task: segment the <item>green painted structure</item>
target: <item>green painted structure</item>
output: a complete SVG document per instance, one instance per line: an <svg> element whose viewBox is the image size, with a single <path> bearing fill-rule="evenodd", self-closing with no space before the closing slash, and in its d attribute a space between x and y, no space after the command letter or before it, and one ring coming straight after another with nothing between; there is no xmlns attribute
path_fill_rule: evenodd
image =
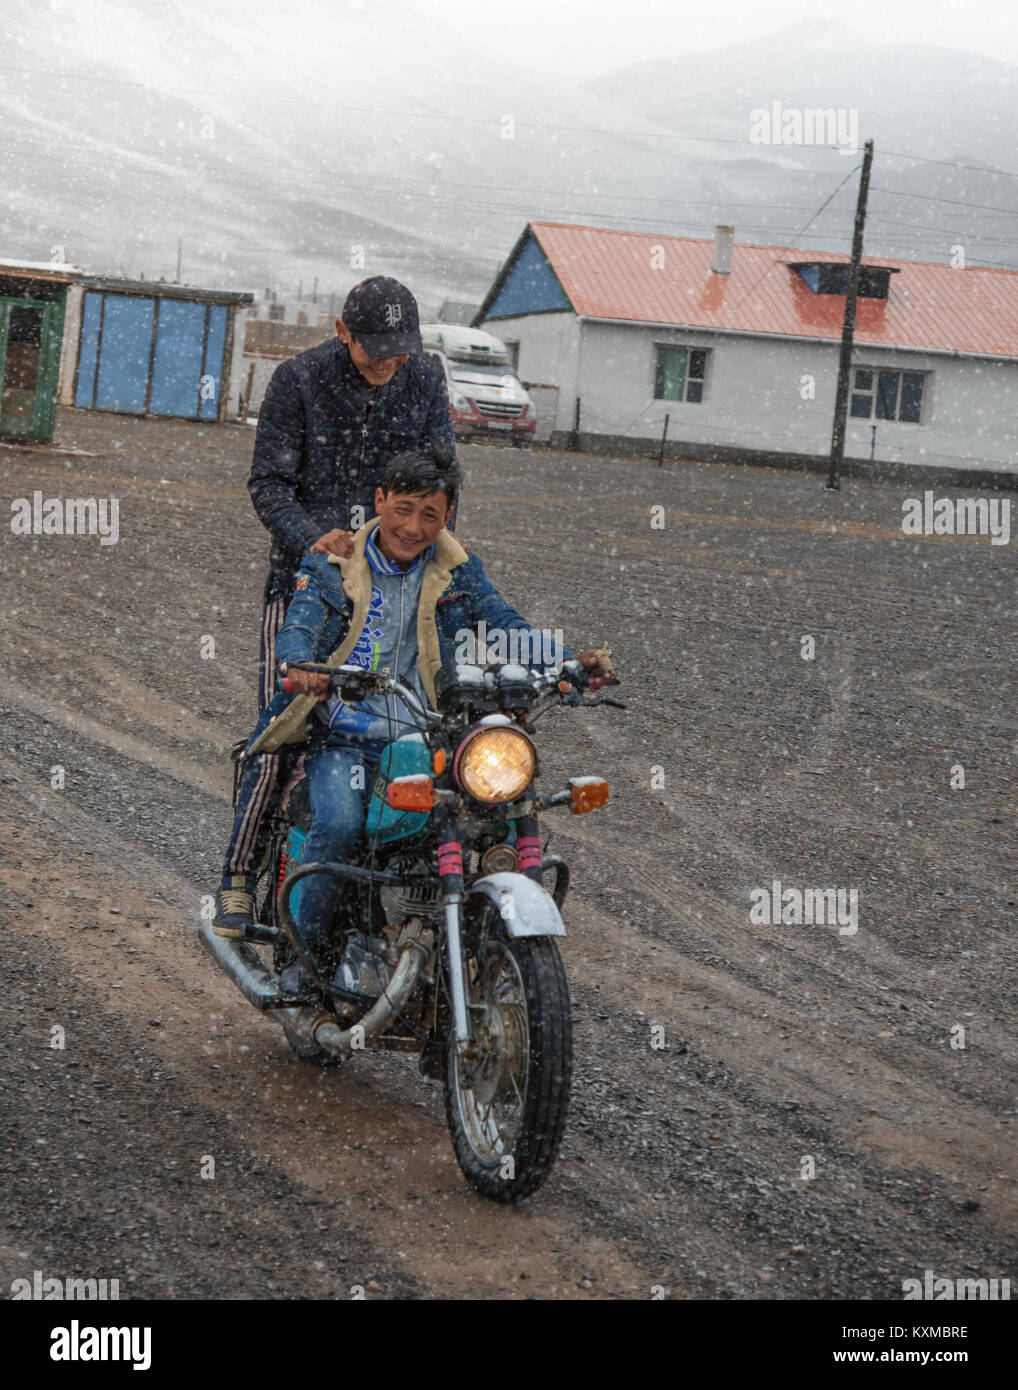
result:
<svg viewBox="0 0 1018 1390"><path fill-rule="evenodd" d="M51 266L0 262L0 435L48 442L53 436L59 378L66 295L73 276Z"/></svg>

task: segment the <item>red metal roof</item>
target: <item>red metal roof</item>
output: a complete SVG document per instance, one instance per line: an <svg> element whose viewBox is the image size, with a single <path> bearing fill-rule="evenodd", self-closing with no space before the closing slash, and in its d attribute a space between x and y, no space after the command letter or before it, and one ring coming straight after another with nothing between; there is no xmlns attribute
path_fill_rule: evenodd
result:
<svg viewBox="0 0 1018 1390"><path fill-rule="evenodd" d="M699 239L537 221L529 225L578 315L763 334L841 339L845 296L813 293L789 262L848 262L849 256L784 247L735 243L730 274L712 273L713 238ZM864 257L863 264L892 267L888 300L859 298L855 342L1018 358L1018 271L982 268L956 269L944 264ZM654 270L653 247L664 248L664 265Z"/></svg>

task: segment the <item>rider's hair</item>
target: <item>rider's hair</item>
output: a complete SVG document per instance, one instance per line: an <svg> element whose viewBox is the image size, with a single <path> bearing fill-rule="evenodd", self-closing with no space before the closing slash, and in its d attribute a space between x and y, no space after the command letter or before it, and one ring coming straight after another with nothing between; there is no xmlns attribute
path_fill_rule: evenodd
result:
<svg viewBox="0 0 1018 1390"><path fill-rule="evenodd" d="M439 490L444 492L450 509L455 504L463 476L450 451L432 447L407 451L392 458L387 465L381 485L383 493L427 494Z"/></svg>

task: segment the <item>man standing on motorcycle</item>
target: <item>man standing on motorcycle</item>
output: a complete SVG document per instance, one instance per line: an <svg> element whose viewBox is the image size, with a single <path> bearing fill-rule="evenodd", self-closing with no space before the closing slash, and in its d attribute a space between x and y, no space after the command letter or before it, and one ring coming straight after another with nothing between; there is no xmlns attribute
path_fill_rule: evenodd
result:
<svg viewBox="0 0 1018 1390"><path fill-rule="evenodd" d="M259 517L272 535L270 571L265 587L260 656L259 711L271 701L275 686L275 641L294 588L297 567L306 551L322 558L350 555L353 534L372 513L375 493L390 458L413 447L427 447L450 462L456 454L443 374L423 356L417 304L409 289L393 279L375 276L354 287L346 298L336 337L281 364L273 375L260 412L248 489ZM267 812L280 790L281 757L269 754L249 761L238 793L234 824L224 862L213 927L218 936L241 937L253 920L255 882L263 850Z"/></svg>
<svg viewBox="0 0 1018 1390"><path fill-rule="evenodd" d="M313 819L303 861L347 861L364 824L367 798L384 747L410 728L395 696L372 696L353 706L330 693L327 675L286 669L291 662L361 665L404 677L428 705L436 705L435 677L442 665L453 659L465 632L474 631L483 619L487 632L520 633L532 652L546 652L547 642L495 589L476 554L468 554L446 527L461 479L458 468L417 449L392 460L374 497L377 516L357 531L350 557L309 553L300 566L293 599L274 647L281 671L300 694L270 726L266 711L258 729L272 746L301 734L305 719L309 740L305 758ZM312 875L302 881L296 921L313 947L330 925L336 888L331 877ZM589 649L576 658L587 668L598 667L598 653ZM291 990L300 990L301 973L291 966L286 983ZM590 689L607 683L608 677L592 676ZM572 657L565 649L554 654L558 662ZM534 661L536 670L555 663Z"/></svg>

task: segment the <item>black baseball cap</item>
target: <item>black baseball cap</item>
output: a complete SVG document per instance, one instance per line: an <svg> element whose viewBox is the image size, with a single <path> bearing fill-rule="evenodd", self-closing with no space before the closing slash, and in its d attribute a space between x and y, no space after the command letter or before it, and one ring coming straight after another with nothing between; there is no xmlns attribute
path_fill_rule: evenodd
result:
<svg viewBox="0 0 1018 1390"><path fill-rule="evenodd" d="M419 329L419 310L413 294L401 283L389 277L372 277L353 287L349 292L343 308L342 319L369 357L381 359L400 354L423 354L423 349Z"/></svg>

